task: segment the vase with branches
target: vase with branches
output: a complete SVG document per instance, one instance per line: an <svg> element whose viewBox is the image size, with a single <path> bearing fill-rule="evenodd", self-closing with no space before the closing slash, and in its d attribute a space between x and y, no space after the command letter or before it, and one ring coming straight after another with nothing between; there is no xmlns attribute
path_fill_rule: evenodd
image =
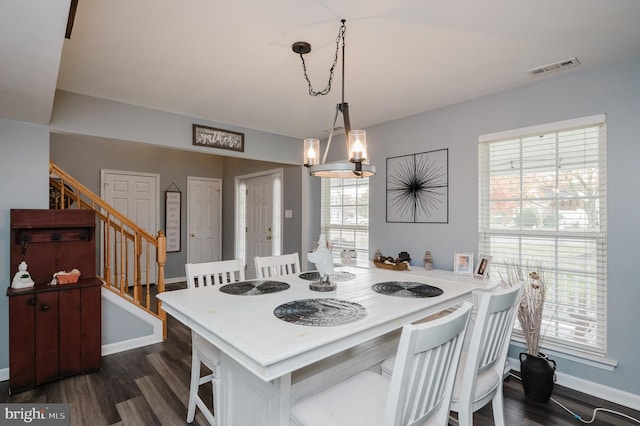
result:
<svg viewBox="0 0 640 426"><path fill-rule="evenodd" d="M555 372L556 364L539 351L541 341L544 336L542 325L543 314L547 287L546 274L545 268L540 261L528 261L523 264L514 260L508 260L496 268L501 282L507 286L512 286L518 283L523 283L523 292L517 316L527 348L527 353L520 353L521 373L525 394L535 400L541 402L547 402L550 398L555 378Z"/></svg>

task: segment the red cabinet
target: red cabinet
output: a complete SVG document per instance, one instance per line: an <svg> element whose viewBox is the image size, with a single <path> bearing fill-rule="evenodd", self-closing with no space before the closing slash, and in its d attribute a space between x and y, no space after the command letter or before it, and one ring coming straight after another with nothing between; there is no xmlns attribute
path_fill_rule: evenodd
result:
<svg viewBox="0 0 640 426"><path fill-rule="evenodd" d="M9 320L10 392L14 393L63 377L99 369L101 356L101 281L95 277L95 240L94 235L95 219L94 212L87 210L57 211L52 210L11 210L11 267L13 272L17 272L17 266L23 259L27 262L29 271L36 284L32 288L6 290L9 301ZM53 286L47 285L56 271L79 269L82 275L78 283Z"/></svg>

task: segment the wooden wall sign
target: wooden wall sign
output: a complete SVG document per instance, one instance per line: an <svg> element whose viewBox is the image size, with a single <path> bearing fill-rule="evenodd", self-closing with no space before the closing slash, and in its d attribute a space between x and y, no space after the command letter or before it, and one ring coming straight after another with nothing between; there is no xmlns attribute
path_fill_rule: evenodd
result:
<svg viewBox="0 0 640 426"><path fill-rule="evenodd" d="M165 191L165 221L166 243L166 252L179 252L181 249L181 192L177 191Z"/></svg>
<svg viewBox="0 0 640 426"><path fill-rule="evenodd" d="M193 124L193 145L205 146L244 152L244 134L236 132Z"/></svg>

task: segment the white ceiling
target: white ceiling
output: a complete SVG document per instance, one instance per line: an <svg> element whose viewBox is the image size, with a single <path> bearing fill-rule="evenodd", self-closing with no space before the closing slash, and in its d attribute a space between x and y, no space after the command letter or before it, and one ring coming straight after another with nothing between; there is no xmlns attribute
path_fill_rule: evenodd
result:
<svg viewBox="0 0 640 426"><path fill-rule="evenodd" d="M294 41L306 41L312 44L312 53L304 55L315 90L326 86L341 18L347 19L345 100L349 103L352 127L361 128L489 94L640 55L640 0L480 0L237 0L224 2L213 0L79 0L72 37L65 41L60 55L69 0L44 0L38 1L4 0L0 6L0 94L0 117L47 123L49 117L41 111L52 106L54 88L177 113L208 120L296 137L325 137L340 98L340 71L338 66L331 94L318 98L309 96L299 57L290 50ZM526 70L576 56L582 65L533 79Z"/></svg>

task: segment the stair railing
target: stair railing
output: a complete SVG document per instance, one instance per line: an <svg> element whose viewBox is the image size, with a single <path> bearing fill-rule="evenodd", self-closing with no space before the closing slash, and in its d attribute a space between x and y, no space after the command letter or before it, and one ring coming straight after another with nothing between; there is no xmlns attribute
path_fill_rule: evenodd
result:
<svg viewBox="0 0 640 426"><path fill-rule="evenodd" d="M102 239L99 259L100 265L98 269L103 275L98 277L103 281L103 286L161 320L163 324L163 338L166 339L166 314L159 299L154 306L152 294L165 292L164 268L166 261L166 238L162 229L154 236L123 215L78 181L50 161L50 209L64 209L73 208L94 210L97 218L97 234ZM156 292L150 286L156 283Z"/></svg>

